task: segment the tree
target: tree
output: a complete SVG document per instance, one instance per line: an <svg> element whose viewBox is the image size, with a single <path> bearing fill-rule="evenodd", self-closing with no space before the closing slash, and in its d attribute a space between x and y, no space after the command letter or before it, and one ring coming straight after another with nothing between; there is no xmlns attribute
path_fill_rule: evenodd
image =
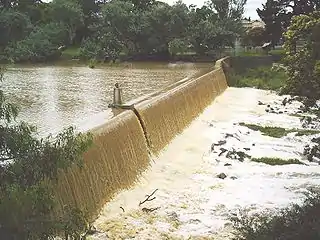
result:
<svg viewBox="0 0 320 240"><path fill-rule="evenodd" d="M174 56L180 53L183 53L187 51L187 45L184 39L178 39L176 38L169 42L169 51L172 56Z"/></svg>
<svg viewBox="0 0 320 240"><path fill-rule="evenodd" d="M295 95L301 95L316 100L320 98L320 55L319 46L320 48L320 11L316 11L308 15L302 15L293 17L292 22L285 34L285 44L286 56L285 60L287 67L287 72L289 77L283 90L283 92ZM296 46L299 40L302 44L298 50Z"/></svg>
<svg viewBox="0 0 320 240"><path fill-rule="evenodd" d="M228 0L227 2L223 0L211 0L208 4L200 9L191 9L191 26L189 30L191 37L191 43L199 54L203 54L208 51L219 51L226 46L233 46L237 37L241 35L244 29L242 27L241 21L246 0Z"/></svg>
<svg viewBox="0 0 320 240"><path fill-rule="evenodd" d="M42 139L35 137L36 131L34 127L24 123L19 123L15 121L18 112L17 107L8 102L2 90L0 88L0 234L1 238L10 240L21 239L28 239L32 240L41 239L52 239L62 233L70 234L77 237L81 231L85 230L87 224L86 219L80 210L67 206L61 214L56 213L57 202L50 182L54 184L57 178L59 169L65 169L74 164L81 164L83 154L91 144L92 138L90 134L75 133L73 128L69 128L63 131L55 137L50 136ZM2 71L0 79L2 81L4 75Z"/></svg>
<svg viewBox="0 0 320 240"><path fill-rule="evenodd" d="M248 30L245 35L243 39L243 41L244 45L249 46L254 46L252 47L261 46L265 41L265 29L261 27L255 27L253 28Z"/></svg>
<svg viewBox="0 0 320 240"><path fill-rule="evenodd" d="M242 16L244 12L244 7L246 4L247 0L226 0L228 1L222 0L212 0L209 2L209 6L217 15L219 20L221 21L225 20L230 19L234 21L238 21L242 19Z"/></svg>
<svg viewBox="0 0 320 240"><path fill-rule="evenodd" d="M65 26L61 23L57 23L53 22L42 26L36 27L27 37L22 40L12 44L6 48L7 55L15 62L43 62L49 60L54 60L60 57L60 51L58 50L59 46L66 44L68 41L68 31Z"/></svg>
<svg viewBox="0 0 320 240"><path fill-rule="evenodd" d="M302 14L308 14L320 8L320 0L267 0L261 9L257 9L257 12L260 18L265 22L266 26L266 32L268 40L272 42L273 45L277 44L281 38L283 33L285 32L290 23L292 17Z"/></svg>
<svg viewBox="0 0 320 240"><path fill-rule="evenodd" d="M160 4L153 6L149 13L147 15L146 19L148 23L148 28L150 33L148 42L149 48L153 50L157 54L167 57L170 55L169 50L169 42L176 38L184 38L187 34L187 27L189 24L188 8L185 4L178 0L172 7L167 4Z"/></svg>
<svg viewBox="0 0 320 240"><path fill-rule="evenodd" d="M84 15L81 7L77 0L70 0L66 1L62 0L53 0L50 4L51 15L53 20L62 23L68 28L69 42L70 45L74 43L75 38L77 29L83 27L84 23Z"/></svg>
<svg viewBox="0 0 320 240"><path fill-rule="evenodd" d="M91 29L90 31L90 26L94 24L98 21L98 17L97 16L100 9L99 5L98 5L97 1L93 0L77 0L77 2L81 8L81 9L83 13L83 26L78 27L76 31L75 42L75 44L80 44L81 42L84 38L88 38L92 33Z"/></svg>
<svg viewBox="0 0 320 240"><path fill-rule="evenodd" d="M4 9L0 11L0 52L10 43L8 42L13 42L18 41L24 38L31 31L32 27L30 20L27 15L24 14L19 12L12 9Z"/></svg>

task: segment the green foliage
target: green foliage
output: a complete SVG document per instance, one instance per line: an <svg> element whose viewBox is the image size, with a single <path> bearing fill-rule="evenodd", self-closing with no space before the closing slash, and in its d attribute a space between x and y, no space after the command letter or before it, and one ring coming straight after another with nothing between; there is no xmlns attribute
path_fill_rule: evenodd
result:
<svg viewBox="0 0 320 240"><path fill-rule="evenodd" d="M266 25L266 34L268 41L272 42L273 45L277 44L281 38L283 33L287 28L290 24L292 17L304 14L308 14L316 10L320 10L320 2L317 0L304 1L298 0L282 0L278 1L272 0L267 0L261 9L257 9L257 12L262 21L264 21Z"/></svg>
<svg viewBox="0 0 320 240"><path fill-rule="evenodd" d="M249 69L243 73L235 73L231 74L229 83L231 86L240 87L251 87L268 90L279 90L284 84L287 78L287 75L284 70L280 70L276 71L272 69L269 67L258 67L260 68Z"/></svg>
<svg viewBox="0 0 320 240"><path fill-rule="evenodd" d="M249 29L246 33L242 41L244 46L254 46L252 47L260 46L264 43L266 39L265 36L265 29L261 27L254 27L256 28Z"/></svg>
<svg viewBox="0 0 320 240"><path fill-rule="evenodd" d="M187 51L188 47L185 41L181 39L173 39L173 40L169 42L169 51L171 55L183 54L183 53Z"/></svg>
<svg viewBox="0 0 320 240"><path fill-rule="evenodd" d="M102 55L103 55L102 49L102 45L101 47L98 42L93 39L88 39L84 40L81 47L80 48L80 57L84 58L85 59L89 59L98 58Z"/></svg>
<svg viewBox="0 0 320 240"><path fill-rule="evenodd" d="M74 59L79 58L80 54L80 48L76 46L72 47L70 47L63 51L61 57L65 59Z"/></svg>
<svg viewBox="0 0 320 240"><path fill-rule="evenodd" d="M294 17L290 26L285 34L286 39L285 44L286 56L285 61L288 70L287 72L289 77L283 92L295 95L305 96L309 98L318 99L320 98L320 84L319 80L320 76L319 65L320 53L319 49L320 43L320 12L318 11L308 15L303 15ZM299 50L297 47L298 41L300 43Z"/></svg>
<svg viewBox="0 0 320 240"><path fill-rule="evenodd" d="M286 135L292 131L287 129L278 127L262 126L254 124L252 124L240 123L240 126L244 126L249 128L250 129L255 131L259 131L263 133L263 135L269 136L271 137L280 138Z"/></svg>
<svg viewBox="0 0 320 240"><path fill-rule="evenodd" d="M251 124L241 123L238 125L243 126L250 128L251 130L258 131L262 132L263 134L271 137L280 138L290 133L296 132L296 136L311 135L319 134L320 132L319 130L315 130L299 129L288 129L277 127L262 126L254 124Z"/></svg>
<svg viewBox="0 0 320 240"><path fill-rule="evenodd" d="M319 130L298 129L287 129L279 127L262 126L254 124L240 123L239 124L240 126L244 126L250 129L255 131L259 131L263 133L263 135L269 136L271 137L280 138L287 135L287 134L296 132L296 136L311 135L319 134L320 132Z"/></svg>
<svg viewBox="0 0 320 240"><path fill-rule="evenodd" d="M76 133L72 127L66 129L56 136L50 136L39 139L36 134L36 128L25 123L19 123L15 121L18 112L16 107L8 102L2 90L0 88L0 234L1 238L10 240L31 239L29 240L48 239L52 239L63 232L74 239L80 239L78 234L87 228L86 218L80 210L66 206L64 211L57 211L57 201L53 192L53 187L57 178L59 170L68 168L74 164L82 165L82 158L83 154L91 144L93 137L89 134ZM4 76L2 71L0 81Z"/></svg>
<svg viewBox="0 0 320 240"><path fill-rule="evenodd" d="M298 130L297 131L296 136L312 135L319 134L320 132L319 130L312 130L304 129L300 129Z"/></svg>
<svg viewBox="0 0 320 240"><path fill-rule="evenodd" d="M68 32L68 42L69 44L73 44L77 29L83 26L84 22L84 14L81 8L81 5L75 0L71 0L67 1L63 0L53 0L51 4L50 5L50 13L54 21L57 22L64 24L67 28Z"/></svg>
<svg viewBox="0 0 320 240"><path fill-rule="evenodd" d="M312 190L311 193L306 194L306 199L302 205L294 204L276 213L265 212L250 215L244 211L241 211L240 214L234 215L230 218L234 229L233 240L278 240L299 240L303 239L310 240L316 240L320 238L320 197L319 190Z"/></svg>
<svg viewBox="0 0 320 240"><path fill-rule="evenodd" d="M264 163L270 165L281 165L298 164L303 164L302 162L297 159L286 159L274 158L264 157L262 158L251 158L251 161L260 163Z"/></svg>
<svg viewBox="0 0 320 240"><path fill-rule="evenodd" d="M61 52L57 49L64 44L67 38L67 31L62 24L56 23L50 23L43 26L35 28L29 35L28 37L22 40L17 42L6 48L7 55L15 62L25 62L23 61L35 62L56 59L60 56Z"/></svg>
<svg viewBox="0 0 320 240"><path fill-rule="evenodd" d="M0 32L5 37L0 40L0 50L6 58L2 56L0 60L17 61L44 61L57 59L60 55L54 53L57 40L63 39L63 43L66 47L75 46L81 46L80 57L87 59L106 60L110 59L114 61L119 58L120 53L132 57L144 57L152 55L162 59L167 59L186 49L194 51L198 54L203 54L215 52L220 53L225 46L233 46L236 38L241 35L243 31L241 21L246 0L211 0L201 8L189 7L180 0L171 6L166 3L152 0L140 1L133 0L129 1L116 0L106 1L84 0L54 0L47 3L35 0L8 0L10 4L4 3L0 9ZM58 34L43 34L39 29L50 24L55 24L61 26L61 32L66 35L62 37ZM10 22L14 23L11 28Z"/></svg>
<svg viewBox="0 0 320 240"><path fill-rule="evenodd" d="M226 46L233 46L235 41L238 36L242 35L244 29L242 28L241 19L246 1L241 0L233 1L211 0L208 4L199 9L191 9L190 18L191 23L188 32L190 38L190 42L194 47L195 51L199 54L203 54L209 51L214 51L218 52Z"/></svg>
<svg viewBox="0 0 320 240"><path fill-rule="evenodd" d="M18 41L22 39L29 33L30 29L32 26L30 20L27 15L24 14L14 10L9 9L9 10L6 9L0 10L0 55L3 50L10 42L14 42Z"/></svg>

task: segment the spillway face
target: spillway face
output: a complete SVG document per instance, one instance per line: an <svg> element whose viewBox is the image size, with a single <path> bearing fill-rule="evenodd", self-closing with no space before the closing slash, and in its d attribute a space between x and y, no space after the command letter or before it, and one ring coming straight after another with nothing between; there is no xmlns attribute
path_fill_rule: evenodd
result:
<svg viewBox="0 0 320 240"><path fill-rule="evenodd" d="M196 79L191 80L175 88L148 101L139 104L135 106L136 110L139 114L144 124L148 139L151 145L151 148L154 154L158 154L176 135L180 133L214 100L214 98L224 91L227 87L227 82L222 66L213 71L202 76Z"/></svg>
<svg viewBox="0 0 320 240"><path fill-rule="evenodd" d="M88 152L84 153L84 163L82 167L74 165L65 171L61 171L56 186L56 192L61 206L68 205L74 206L79 208L89 215L91 219L97 216L98 212L108 200L112 198L117 191L128 188L136 181L139 176L149 165L149 159L145 137L137 117L132 111L126 111L111 120L101 127L92 130L94 137L93 145Z"/></svg>
<svg viewBox="0 0 320 240"><path fill-rule="evenodd" d="M185 81L163 93L135 105L133 111L129 110L121 113L101 126L91 130L94 137L93 146L85 153L83 166L73 165L68 169L59 172L58 182L54 183L55 193L59 202L57 213L63 210L63 206L72 206L81 209L92 220L97 217L104 204L108 201L119 191L131 187L150 164L149 150L156 155L178 134L182 132L215 98L227 88L227 81L223 66L224 61L216 62L216 69L198 78Z"/></svg>

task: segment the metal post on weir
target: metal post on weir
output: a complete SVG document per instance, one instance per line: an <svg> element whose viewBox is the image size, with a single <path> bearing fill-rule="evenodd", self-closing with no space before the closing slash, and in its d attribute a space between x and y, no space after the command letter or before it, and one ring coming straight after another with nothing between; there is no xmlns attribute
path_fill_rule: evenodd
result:
<svg viewBox="0 0 320 240"><path fill-rule="evenodd" d="M116 83L114 88L113 91L113 105L116 106L121 106L122 104L122 88L119 87L119 83Z"/></svg>
<svg viewBox="0 0 320 240"><path fill-rule="evenodd" d="M113 108L125 110L126 109L132 109L133 107L133 105L127 105L123 104L122 97L122 89L119 85L119 83L116 83L113 89L113 103L108 105L109 108Z"/></svg>
<svg viewBox="0 0 320 240"><path fill-rule="evenodd" d="M116 83L113 89L113 102L107 106L110 108L121 108L122 106L122 89L119 85L119 83Z"/></svg>

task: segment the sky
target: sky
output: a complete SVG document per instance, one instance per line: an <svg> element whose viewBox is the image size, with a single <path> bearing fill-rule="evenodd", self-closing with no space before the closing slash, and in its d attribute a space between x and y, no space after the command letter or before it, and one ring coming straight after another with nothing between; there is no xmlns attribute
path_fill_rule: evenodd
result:
<svg viewBox="0 0 320 240"><path fill-rule="evenodd" d="M246 10L244 15L246 16L244 17L251 17L252 21L253 20L259 19L259 16L257 14L256 9L261 7L264 2L265 4L266 0L247 0ZM189 5L193 4L198 6L202 6L206 0L182 0L185 4ZM162 1L172 4L176 1L174 0L162 0ZM44 2L49 2L52 0L44 0Z"/></svg>
<svg viewBox="0 0 320 240"><path fill-rule="evenodd" d="M256 9L261 7L264 2L265 4L266 0L247 0L245 15L245 17L251 17L252 20L260 19L258 15L257 14ZM182 0L184 3L188 5L193 4L198 6L202 6L206 0ZM163 1L171 4L176 1L174 0L162 0Z"/></svg>
<svg viewBox="0 0 320 240"><path fill-rule="evenodd" d="M252 20L260 19L256 11L257 8L261 8L262 4L266 2L266 0L248 0L247 2L245 14L246 17L251 17Z"/></svg>

